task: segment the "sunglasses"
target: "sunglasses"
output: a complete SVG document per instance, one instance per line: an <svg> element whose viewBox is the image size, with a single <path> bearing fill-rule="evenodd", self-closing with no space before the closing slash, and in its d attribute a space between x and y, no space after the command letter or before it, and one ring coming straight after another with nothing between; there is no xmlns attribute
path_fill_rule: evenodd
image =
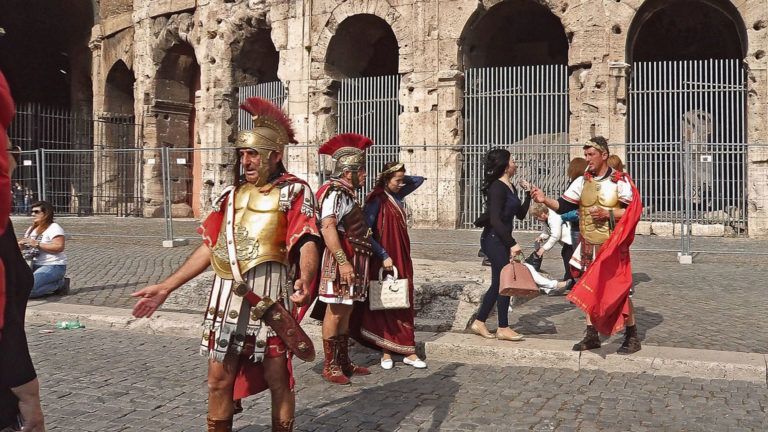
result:
<svg viewBox="0 0 768 432"><path fill-rule="evenodd" d="M30 213L34 215L35 214L40 214L44 212L41 210L32 210Z"/></svg>

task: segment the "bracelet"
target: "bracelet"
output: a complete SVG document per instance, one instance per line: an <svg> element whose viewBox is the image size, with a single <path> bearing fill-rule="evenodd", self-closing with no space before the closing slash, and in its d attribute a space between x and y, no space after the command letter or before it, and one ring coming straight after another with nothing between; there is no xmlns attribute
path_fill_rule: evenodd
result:
<svg viewBox="0 0 768 432"><path fill-rule="evenodd" d="M333 253L333 255L339 266L346 264L350 263L349 262L343 250L339 250Z"/></svg>

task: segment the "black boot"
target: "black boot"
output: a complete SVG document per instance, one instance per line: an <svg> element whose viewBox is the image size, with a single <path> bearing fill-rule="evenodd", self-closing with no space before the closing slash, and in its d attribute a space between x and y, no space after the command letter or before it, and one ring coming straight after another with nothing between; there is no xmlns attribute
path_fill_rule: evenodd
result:
<svg viewBox="0 0 768 432"><path fill-rule="evenodd" d="M584 338L579 342L574 345L572 349L574 351L582 351L600 348L601 342L598 334L596 330L593 325L588 325L586 329L586 333Z"/></svg>
<svg viewBox="0 0 768 432"><path fill-rule="evenodd" d="M617 354L623 354L621 355L631 354L637 352L641 350L641 346L640 341L637 335L637 329L636 324L632 326L627 326L625 330L625 337L624 341L620 347L617 351Z"/></svg>

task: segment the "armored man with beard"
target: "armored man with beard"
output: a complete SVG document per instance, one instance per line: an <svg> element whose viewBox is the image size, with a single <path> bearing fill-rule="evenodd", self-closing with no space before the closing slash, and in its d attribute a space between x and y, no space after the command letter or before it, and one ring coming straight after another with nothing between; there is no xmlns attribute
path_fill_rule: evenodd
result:
<svg viewBox="0 0 768 432"><path fill-rule="evenodd" d="M320 210L321 230L325 246L322 258L318 301L312 316L323 321L322 329L323 345L325 356L322 375L327 381L337 384L349 384L351 376L371 374L368 369L354 364L349 357L350 317L354 307L363 307L367 294L369 278L369 260L373 253L370 239L372 232L368 226L358 198L358 192L364 183L366 175L366 150L374 143L365 136L350 133L335 136L320 147L319 153L331 156L335 163L331 178L319 188L317 195Z"/></svg>
<svg viewBox="0 0 768 432"><path fill-rule="evenodd" d="M215 273L205 317L200 349L209 359L208 379L209 393L207 432L231 432L235 400L269 389L272 401L272 431L289 431L293 429L295 406L291 360L292 354L306 361L314 360L314 347L298 325L308 303L319 263L319 235L315 211L316 205L313 193L305 182L286 172L282 161L285 145L296 142L288 119L282 111L266 100L251 97L241 107L253 116L253 129L239 132L236 145L239 162L235 172L236 184L225 189L215 205L215 209L205 220L200 229L204 242L174 274L159 284L147 287L133 294L140 299L132 311L135 317L149 317L165 300L170 293L211 266Z"/></svg>

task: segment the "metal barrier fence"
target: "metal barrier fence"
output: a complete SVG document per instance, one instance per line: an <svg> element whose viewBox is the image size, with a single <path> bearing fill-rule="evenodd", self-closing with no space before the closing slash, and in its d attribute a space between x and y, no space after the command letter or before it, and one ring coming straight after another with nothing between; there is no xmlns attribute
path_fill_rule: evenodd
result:
<svg viewBox="0 0 768 432"><path fill-rule="evenodd" d="M398 142L399 132L399 115L402 110L399 100L399 89L401 77L397 75L357 78L342 80L338 98L338 106L337 129L339 133L352 132L362 134L370 138L376 144L367 151L367 170L369 174L366 181L366 189L372 188L376 178L375 174L386 162L398 159L400 150ZM329 169L322 172L329 172L332 167L326 157L322 157L323 169L327 163Z"/></svg>
<svg viewBox="0 0 768 432"><path fill-rule="evenodd" d="M238 87L238 97L239 103L243 103L248 97L260 97L268 100L274 103L277 107L282 107L287 98L287 93L285 87L281 81L273 81L254 85ZM240 130L251 128L251 116L243 110L238 109L238 126Z"/></svg>
<svg viewBox="0 0 768 432"><path fill-rule="evenodd" d="M566 64L531 66L482 68L469 69L466 74L464 136L462 186L462 215L460 227L470 228L483 209L483 199L480 193L482 183L484 156L491 148L501 147L509 149L519 161L526 177L534 178L542 185L562 186L565 171L559 169L563 163L567 164L569 159L568 146L558 144L568 142L568 73Z"/></svg>
<svg viewBox="0 0 768 432"><path fill-rule="evenodd" d="M104 215L145 217L163 227L165 239L198 237L194 229L222 188L231 181L234 158L234 149L163 149L121 150L40 150L23 152L20 165L13 177L14 212L26 215L33 200L44 199L55 203L56 215ZM696 144L698 145L666 144L623 144L636 149L627 160L628 171L638 185L645 206L638 232L643 234L672 235L680 244L672 248L686 254L712 250L710 237L744 238L757 235L768 235L768 169L758 162L768 158L768 145ZM405 201L414 226L468 227L463 223L469 219L460 200L470 192L464 189L467 184L476 184L482 179L466 177L464 154L448 146L401 146L398 159L404 162L409 174L427 177L425 184ZM569 161L564 155L581 153L580 145L518 145L510 148L518 166L515 182L523 178L542 188L550 197L558 197L567 187L566 169ZM322 181L326 172L323 159L305 158L318 150L313 146L288 146L286 156L288 170L309 181L315 189ZM659 163L632 155L667 154L663 177L659 175ZM516 224L516 231L534 231L540 229L540 223L528 218ZM73 174L50 179L50 165L71 167L63 171ZM736 242L727 253L761 253ZM65 190L50 188L51 183L66 183L72 187ZM710 193L696 195L705 183L711 186ZM109 235L141 236L142 234L116 231ZM382 166L377 166L369 174L373 178ZM701 176L701 172L711 172L711 176ZM89 231L77 235L95 235Z"/></svg>

